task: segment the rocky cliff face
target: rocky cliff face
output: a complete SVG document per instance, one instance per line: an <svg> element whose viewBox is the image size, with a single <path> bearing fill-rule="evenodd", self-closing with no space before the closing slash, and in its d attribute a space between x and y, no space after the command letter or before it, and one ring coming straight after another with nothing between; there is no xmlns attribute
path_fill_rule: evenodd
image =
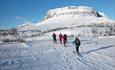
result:
<svg viewBox="0 0 115 70"><path fill-rule="evenodd" d="M102 17L104 16L100 14L93 8L85 6L71 6L67 7L59 8L53 9L48 11L46 17L45 15L45 19L50 19L48 18L56 17L64 15L68 15L81 16L85 16L83 17L87 16L91 16Z"/></svg>

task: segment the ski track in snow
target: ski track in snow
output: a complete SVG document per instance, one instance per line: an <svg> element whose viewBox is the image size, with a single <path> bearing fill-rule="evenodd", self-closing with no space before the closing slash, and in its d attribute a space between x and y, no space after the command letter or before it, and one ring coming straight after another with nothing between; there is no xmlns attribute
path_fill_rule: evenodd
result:
<svg viewBox="0 0 115 70"><path fill-rule="evenodd" d="M104 40L104 43L103 40L98 38L99 39L88 39L88 38L85 40L81 38L81 44L82 42L80 49L81 56L78 56L76 52L75 54L75 48L73 44L70 42L74 39L70 38L68 42L67 47L64 47L62 43L61 45L59 42L56 44L53 43L52 40L36 40L30 41L26 43L13 43L5 44L0 45L0 70L115 70L115 56L111 54L109 57L107 51L112 52L115 50L114 39L110 39L110 42ZM106 54L104 54L101 52L102 51ZM113 50L108 50L111 49Z"/></svg>

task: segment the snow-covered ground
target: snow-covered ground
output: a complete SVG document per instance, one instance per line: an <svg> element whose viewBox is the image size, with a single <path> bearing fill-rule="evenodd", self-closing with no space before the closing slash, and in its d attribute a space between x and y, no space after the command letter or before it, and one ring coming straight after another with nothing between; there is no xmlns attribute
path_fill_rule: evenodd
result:
<svg viewBox="0 0 115 70"><path fill-rule="evenodd" d="M42 37L38 37L26 39L28 41L25 43L12 43L0 44L0 70L115 70L115 38L114 36L110 37L79 37L81 41L80 51L81 55L82 56L78 56L76 52L75 54L75 47L72 43L72 42L75 38L74 37L70 37L68 38L68 42L67 47L64 47L62 43L61 45L58 40L58 43L56 44L54 44L52 40L52 37L46 36L40 36Z"/></svg>

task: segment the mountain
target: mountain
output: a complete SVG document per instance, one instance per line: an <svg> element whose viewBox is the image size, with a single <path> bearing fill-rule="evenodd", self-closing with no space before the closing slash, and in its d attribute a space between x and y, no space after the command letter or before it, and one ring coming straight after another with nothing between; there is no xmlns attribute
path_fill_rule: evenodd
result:
<svg viewBox="0 0 115 70"><path fill-rule="evenodd" d="M28 37L37 35L42 31L38 30L38 27L37 26L33 24L28 22L28 23L20 25L17 27L17 30L20 36L26 37L30 36Z"/></svg>
<svg viewBox="0 0 115 70"><path fill-rule="evenodd" d="M60 33L72 34L84 36L93 36L94 34L94 33L98 35L103 35L110 34L111 32L113 33L115 29L114 30L115 22L115 21L112 20L107 17L104 13L96 11L94 8L85 6L70 6L66 7L59 8L48 10L47 15L45 16L43 21L38 23L35 25L29 24L29 25L27 24L21 27L19 30L28 30L28 27L30 31L32 29L37 30L35 29L42 31L39 33L46 34L52 34L53 32Z"/></svg>
<svg viewBox="0 0 115 70"><path fill-rule="evenodd" d="M64 15L71 15L84 16L94 16L101 17L104 15L101 15L93 8L85 6L67 6L69 7L58 8L50 10L47 12L47 16L44 18L46 19L59 16Z"/></svg>
<svg viewBox="0 0 115 70"><path fill-rule="evenodd" d="M36 25L35 25L31 23L27 22L28 23L20 25L17 27L19 31L24 31L29 30L33 30L37 29Z"/></svg>
<svg viewBox="0 0 115 70"><path fill-rule="evenodd" d="M42 31L50 32L53 33L51 32L62 33L73 34L88 35L86 34L91 35L95 35L91 32L98 32L102 34L103 35L107 33L105 32L109 32L113 25L115 25L115 21L112 20L107 17L103 13L97 12L94 8L85 6L69 6L67 7L52 9L48 11L46 17L45 15L44 21L41 22L37 24L38 28Z"/></svg>

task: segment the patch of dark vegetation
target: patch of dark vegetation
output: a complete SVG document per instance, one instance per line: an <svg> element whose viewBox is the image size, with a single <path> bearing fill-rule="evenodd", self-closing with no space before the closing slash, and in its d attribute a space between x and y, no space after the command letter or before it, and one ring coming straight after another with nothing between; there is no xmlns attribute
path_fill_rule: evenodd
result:
<svg viewBox="0 0 115 70"><path fill-rule="evenodd" d="M11 42L27 42L25 40L21 38L15 39L9 39L7 38L1 41L4 43Z"/></svg>

